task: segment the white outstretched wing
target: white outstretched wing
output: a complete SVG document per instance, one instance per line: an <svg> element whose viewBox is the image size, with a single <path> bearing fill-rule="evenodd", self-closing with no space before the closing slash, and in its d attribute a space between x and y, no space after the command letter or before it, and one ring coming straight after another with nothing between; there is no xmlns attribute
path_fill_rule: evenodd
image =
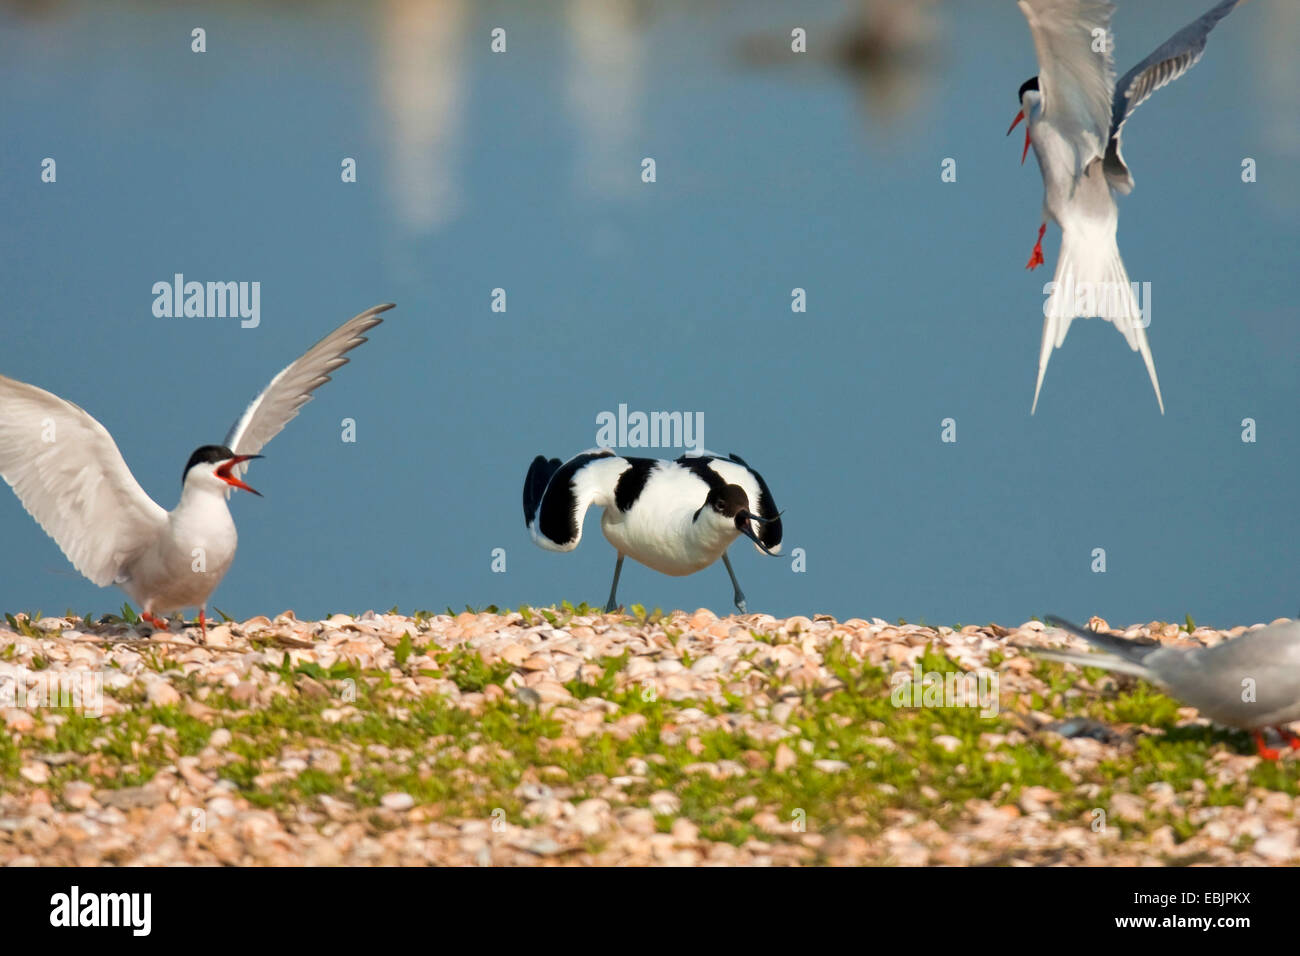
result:
<svg viewBox="0 0 1300 956"><path fill-rule="evenodd" d="M1042 98L1041 122L1049 123L1070 143L1075 155L1075 177L1079 176L1093 160L1104 155L1110 132L1112 91L1114 82L1110 20L1115 7L1109 0L1018 0L1018 4L1028 23L1034 42L1039 64L1039 87Z"/></svg>
<svg viewBox="0 0 1300 956"><path fill-rule="evenodd" d="M313 391L330 380L330 374L347 363L346 353L367 341L364 333L382 322L380 314L394 307L391 303L376 306L350 319L318 342L299 358L278 373L248 407L226 436L224 445L239 455L255 455L295 417L302 406L311 400ZM237 473L242 475L247 464L236 466Z"/></svg>
<svg viewBox="0 0 1300 956"><path fill-rule="evenodd" d="M167 512L146 494L129 470L109 432L80 407L39 388L0 375L0 476L13 488L24 507L57 544L79 572L99 586L111 585L130 561L155 540L168 523Z"/></svg>

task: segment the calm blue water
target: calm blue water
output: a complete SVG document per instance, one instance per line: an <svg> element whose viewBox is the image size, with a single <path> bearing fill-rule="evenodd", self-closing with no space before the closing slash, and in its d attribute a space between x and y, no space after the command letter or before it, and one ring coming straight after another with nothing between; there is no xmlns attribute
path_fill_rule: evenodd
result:
<svg viewBox="0 0 1300 956"><path fill-rule="evenodd" d="M733 563L755 610L950 622L1018 621L1047 612L1125 622L1158 618L1226 625L1294 615L1300 606L1299 221L1300 4L1254 0L1219 25L1198 68L1140 108L1124 139L1138 188L1121 202L1120 245L1132 279L1153 283L1151 340L1169 414L1161 418L1140 360L1104 322L1076 322L1050 366L1036 417L1029 417L1041 323L1042 284L1050 278L1060 232L1048 230L1046 270L1024 271L1039 219L1041 179L1007 129L1020 83L1036 71L1028 30L1014 3L937 3L896 59L854 72L825 54L869 4L568 2L551 4L394 0L369 4L218 4L170 9L104 2L0 5L0 290L0 370L78 402L108 427L145 490L170 509L192 448L217 440L270 376L326 331L374 302L399 306L249 473L265 499L236 496L241 551L212 603L234 615L604 601L614 560L593 511L576 553L548 554L530 544L518 499L533 455L566 457L595 443L597 413L618 409L703 412L707 447L744 456L767 477L807 571L738 546ZM0 608L109 612L125 598L84 581L8 492L0 496ZM260 281L261 326L245 330L235 318L154 318L151 286L179 272L191 279ZM627 564L619 597L649 606L729 609L731 589L721 566L678 580ZM1115 21L1121 72L1208 5L1209 0L1126 3ZM807 56L782 55L792 25L810 31ZM507 53L491 54L489 31L506 27ZM358 183L340 182L342 158L357 159ZM207 53L190 52L192 27L207 29ZM791 313L792 288L807 289L808 312ZM1240 181L1242 157L1257 161L1258 183ZM57 183L40 182L42 158L57 160ZM657 160L657 183L640 182L645 156ZM942 419L956 419L957 442L940 442ZM957 182L940 182L943 159L957 160ZM357 442L341 442L342 419L356 420ZM1256 420L1258 441L1241 442L1243 418ZM492 572L492 549L505 548L507 572ZM489 308L496 287L507 290L506 313ZM1093 573L1093 548L1105 548L1106 573Z"/></svg>

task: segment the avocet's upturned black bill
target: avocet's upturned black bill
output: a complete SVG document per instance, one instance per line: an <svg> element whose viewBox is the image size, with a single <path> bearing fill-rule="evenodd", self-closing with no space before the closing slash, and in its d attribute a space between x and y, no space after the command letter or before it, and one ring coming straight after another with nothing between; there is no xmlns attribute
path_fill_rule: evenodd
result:
<svg viewBox="0 0 1300 956"><path fill-rule="evenodd" d="M736 609L745 614L746 602L726 552L739 535L747 536L762 554L779 555L783 526L771 494L762 477L735 454L723 458L705 453L671 460L620 457L607 449L593 449L564 462L539 455L530 466L523 489L524 515L534 542L550 551L572 551L581 539L585 513L592 504L603 508L601 530L618 554L606 612L616 609L616 594L624 558L628 556L654 570L673 576L691 575L721 559L732 581Z"/></svg>
<svg viewBox="0 0 1300 956"><path fill-rule="evenodd" d="M1162 414L1164 406L1146 331L1150 313L1140 307L1116 245L1117 209L1113 192L1127 194L1135 184L1121 153L1121 130L1129 117L1153 92L1181 76L1201 58L1211 29L1243 0L1224 0L1177 33L1115 82L1109 26L1115 6L1107 0L1017 0L1033 37L1041 73L1022 84L1018 96L1021 108L1007 134L1023 119L1027 125L1021 163L1033 145L1045 187L1042 222L1027 268L1032 270L1044 262L1041 245L1049 217L1062 228L1062 242L1054 277L1055 287L1044 306L1045 317L1032 415L1052 351L1062 346L1072 319L1096 315L1112 323L1143 358ZM1104 39L1104 53L1097 46Z"/></svg>
<svg viewBox="0 0 1300 956"><path fill-rule="evenodd" d="M363 334L383 321L379 315L394 306L384 303L345 322L275 376L238 419L220 445L204 445L193 451L183 471L181 500L170 513L154 502L135 480L107 429L79 407L35 386L0 376L0 476L12 487L23 505L81 573L100 587L115 583L142 608L141 618L156 628L166 630L165 615L190 607L198 607L201 636L206 637L205 604L233 561L238 536L226 502L233 488L260 494L241 480L250 460L291 420L333 372L349 361L345 354L368 340Z"/></svg>

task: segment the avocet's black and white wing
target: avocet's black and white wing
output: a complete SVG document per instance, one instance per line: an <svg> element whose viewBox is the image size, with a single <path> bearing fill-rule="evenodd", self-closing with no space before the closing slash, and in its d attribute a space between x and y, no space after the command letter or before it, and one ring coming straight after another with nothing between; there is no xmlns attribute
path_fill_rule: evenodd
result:
<svg viewBox="0 0 1300 956"><path fill-rule="evenodd" d="M1112 187L1125 194L1131 191L1134 181L1121 153L1121 132L1124 124L1138 106L1159 89L1173 82L1193 67L1203 55L1209 35L1216 25L1244 0L1223 0L1177 33L1120 78L1114 90L1109 141L1105 157L1104 170Z"/></svg>
<svg viewBox="0 0 1300 956"><path fill-rule="evenodd" d="M743 489L755 514L766 521L759 524L758 537L771 554L779 554L782 540L782 526L772 494L762 476L737 455L733 453L725 457L706 452L681 456L676 462L687 467L706 481L710 488L723 484L734 484ZM756 544L756 550L763 552Z"/></svg>
<svg viewBox="0 0 1300 956"><path fill-rule="evenodd" d="M154 542L168 524L167 512L148 496L129 470L108 430L79 406L32 385L0 376L0 475L13 489L26 510L58 545L79 572L99 586L112 585L126 565Z"/></svg>
<svg viewBox="0 0 1300 956"><path fill-rule="evenodd" d="M616 490L621 476L632 467L630 462L607 449L592 449L561 463L559 459L535 458L525 479L523 501L526 523L535 543L549 551L572 551L580 543L586 510L593 505L608 507L616 504Z"/></svg>
<svg viewBox="0 0 1300 956"><path fill-rule="evenodd" d="M1039 88L1042 98L1040 121L1048 124L1060 134L1074 153L1074 174L1077 179L1093 159L1104 156L1109 134L1114 73L1109 30L1114 5L1107 0L1018 0L1018 5L1027 20L1033 39L1039 65ZM1099 35L1107 40L1105 52L1095 50Z"/></svg>
<svg viewBox="0 0 1300 956"><path fill-rule="evenodd" d="M345 354L367 341L364 333L382 322L381 314L394 307L391 302L373 307L347 321L319 341L300 357L278 373L252 402L228 433L223 444L237 455L255 455L295 417L302 406L312 399L312 392L331 379L331 373L349 362ZM242 475L248 466L243 463L233 466L236 474Z"/></svg>

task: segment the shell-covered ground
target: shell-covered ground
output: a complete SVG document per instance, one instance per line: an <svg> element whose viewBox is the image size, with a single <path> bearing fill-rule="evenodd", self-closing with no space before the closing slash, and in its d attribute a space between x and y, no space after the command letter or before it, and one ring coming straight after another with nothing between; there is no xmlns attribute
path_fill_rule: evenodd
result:
<svg viewBox="0 0 1300 956"><path fill-rule="evenodd" d="M1246 734L1218 729L1141 681L1034 658L1024 647L1085 644L1045 625L938 627L870 620L672 612L607 614L567 606L497 613L336 615L324 621L298 621L292 613L213 625L200 647L197 628L176 622L165 635L122 621L9 616L0 630L0 861L9 864L998 864L1275 864L1300 862L1297 753L1261 761ZM1188 625L1135 626L1125 633L1181 643L1212 643L1242 634Z"/></svg>

